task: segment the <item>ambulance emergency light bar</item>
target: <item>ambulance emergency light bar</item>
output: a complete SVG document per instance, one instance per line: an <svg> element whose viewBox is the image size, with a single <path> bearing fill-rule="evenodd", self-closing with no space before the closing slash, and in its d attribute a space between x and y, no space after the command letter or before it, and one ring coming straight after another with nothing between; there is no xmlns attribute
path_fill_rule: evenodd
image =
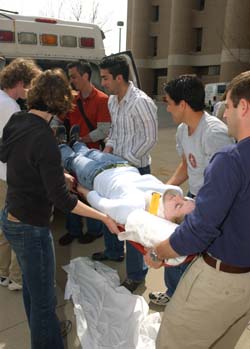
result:
<svg viewBox="0 0 250 349"><path fill-rule="evenodd" d="M19 34L18 32L18 41L20 44L35 45L37 44L37 34L35 33L24 32L20 32Z"/></svg>
<svg viewBox="0 0 250 349"><path fill-rule="evenodd" d="M94 38L86 37L81 37L79 40L79 46L83 48L95 48L95 40Z"/></svg>
<svg viewBox="0 0 250 349"><path fill-rule="evenodd" d="M40 37L40 43L41 45L50 46L56 46L58 45L57 36L58 35L50 34L41 34Z"/></svg>
<svg viewBox="0 0 250 349"><path fill-rule="evenodd" d="M8 31L0 30L0 42L11 43L15 42L15 36L13 31Z"/></svg>
<svg viewBox="0 0 250 349"><path fill-rule="evenodd" d="M33 45L37 45L37 34L32 32L18 32L18 43L21 44ZM55 34L44 34L39 35L40 40L40 44L46 46L58 46L58 36ZM67 35L60 35L60 46L65 47L77 47L77 39L75 36ZM15 43L15 33L12 31L4 30L0 30L0 42L5 43ZM79 48L95 48L95 39L90 37L79 37Z"/></svg>

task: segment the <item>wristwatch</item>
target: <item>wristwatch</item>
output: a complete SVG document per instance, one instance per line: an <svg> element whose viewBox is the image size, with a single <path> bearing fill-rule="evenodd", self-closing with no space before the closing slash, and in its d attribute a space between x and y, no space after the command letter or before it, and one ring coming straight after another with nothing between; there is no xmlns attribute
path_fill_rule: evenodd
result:
<svg viewBox="0 0 250 349"><path fill-rule="evenodd" d="M151 250L150 255L151 259L155 262L158 262L163 261L159 259L157 253L156 254L155 250Z"/></svg>

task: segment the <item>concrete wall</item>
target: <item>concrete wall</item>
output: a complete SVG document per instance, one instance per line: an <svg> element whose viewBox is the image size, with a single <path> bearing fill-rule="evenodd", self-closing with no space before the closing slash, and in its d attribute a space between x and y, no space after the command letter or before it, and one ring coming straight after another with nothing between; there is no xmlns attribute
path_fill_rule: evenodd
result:
<svg viewBox="0 0 250 349"><path fill-rule="evenodd" d="M127 48L132 50L138 67L142 73L143 88L147 91L153 91L151 84L153 78L153 85L159 85L157 94L162 93L161 80L166 80L166 76L158 76L158 81L154 81L157 77L153 70L157 69L167 69L167 81L181 74L203 72L207 70L207 74L201 74L204 83L209 82L228 81L239 72L250 69L250 32L249 28L250 8L250 0L206 0L204 10L198 10L198 0L128 0ZM195 52L195 28L202 28L202 44L201 51ZM153 21L153 6L159 6L159 21ZM216 74L208 73L208 66L215 66L220 67L220 72ZM157 52L153 57L153 37L157 37Z"/></svg>

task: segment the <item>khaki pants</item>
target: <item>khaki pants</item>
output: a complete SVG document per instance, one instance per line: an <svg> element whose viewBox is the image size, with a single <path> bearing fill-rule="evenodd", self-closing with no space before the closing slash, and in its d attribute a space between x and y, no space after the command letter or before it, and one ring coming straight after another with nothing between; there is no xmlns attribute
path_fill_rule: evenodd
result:
<svg viewBox="0 0 250 349"><path fill-rule="evenodd" d="M19 284L23 284L22 283L21 271L14 252L11 248L9 244L1 230L0 231L0 276L8 277ZM6 187L6 182L0 180L0 208L1 210L4 206L5 199L7 186Z"/></svg>
<svg viewBox="0 0 250 349"><path fill-rule="evenodd" d="M219 271L207 265L204 261L202 257L198 258L184 275L179 284L174 295L169 303L166 307L156 344L156 349L184 349L188 348L197 349L214 348L229 349L234 348L250 317L250 273L238 274L231 274Z"/></svg>

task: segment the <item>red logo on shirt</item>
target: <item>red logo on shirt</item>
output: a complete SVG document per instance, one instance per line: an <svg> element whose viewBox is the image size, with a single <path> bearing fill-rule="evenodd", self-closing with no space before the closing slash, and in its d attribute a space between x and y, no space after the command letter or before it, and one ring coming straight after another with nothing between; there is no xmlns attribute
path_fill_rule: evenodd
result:
<svg viewBox="0 0 250 349"><path fill-rule="evenodd" d="M194 155L190 153L188 157L190 163L193 168L196 168L197 167L197 163Z"/></svg>

